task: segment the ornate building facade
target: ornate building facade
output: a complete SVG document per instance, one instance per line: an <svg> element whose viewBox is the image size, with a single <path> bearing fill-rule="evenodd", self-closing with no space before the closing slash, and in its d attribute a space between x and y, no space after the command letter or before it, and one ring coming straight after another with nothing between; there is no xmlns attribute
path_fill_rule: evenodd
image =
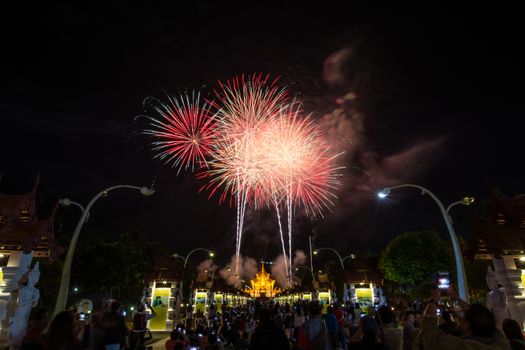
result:
<svg viewBox="0 0 525 350"><path fill-rule="evenodd" d="M247 293L253 298L272 298L278 295L282 291L278 288L274 288L275 280L271 278L269 273L266 272L262 263L260 272L256 274L256 277L250 281L251 285L251 288L247 288L243 291Z"/></svg>

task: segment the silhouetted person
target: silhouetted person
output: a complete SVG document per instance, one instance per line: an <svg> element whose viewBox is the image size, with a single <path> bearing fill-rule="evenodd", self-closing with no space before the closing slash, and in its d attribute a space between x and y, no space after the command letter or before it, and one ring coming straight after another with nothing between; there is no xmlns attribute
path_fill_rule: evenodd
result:
<svg viewBox="0 0 525 350"><path fill-rule="evenodd" d="M511 319L505 319L502 323L502 328L512 350L525 350L525 343L522 331L520 325L515 320Z"/></svg>
<svg viewBox="0 0 525 350"><path fill-rule="evenodd" d="M282 328L279 328L272 319L270 311L266 309L261 309L259 313L259 324L251 338L251 341L249 347L250 350L265 350L269 349L276 350L289 350L290 346L287 338Z"/></svg>

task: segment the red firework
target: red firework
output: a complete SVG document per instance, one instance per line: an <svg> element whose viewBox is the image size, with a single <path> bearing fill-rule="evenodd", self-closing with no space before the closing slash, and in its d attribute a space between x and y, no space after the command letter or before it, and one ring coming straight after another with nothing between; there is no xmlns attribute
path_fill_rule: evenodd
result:
<svg viewBox="0 0 525 350"><path fill-rule="evenodd" d="M177 168L177 172L191 168L192 171L206 163L206 159L210 153L214 137L215 121L209 104L200 100L200 95L191 94L191 98L187 96L173 97L168 96L168 103L157 102L153 107L157 117L148 117L150 121L149 128L143 132L154 137L156 141L152 142L154 151L159 152L154 156Z"/></svg>
<svg viewBox="0 0 525 350"><path fill-rule="evenodd" d="M233 199L241 192L246 201L257 206L261 203L262 195L265 191L265 182L266 168L261 152L262 148L256 148L269 124L289 102L288 91L276 85L277 79L272 80L268 75L256 74L251 76L244 76L236 77L223 83L219 81L219 89L215 90L216 100L210 103L216 109L217 125L217 132L210 156L209 170L201 175L208 178L208 184L204 186L211 191L210 196L221 190L220 202L229 197Z"/></svg>

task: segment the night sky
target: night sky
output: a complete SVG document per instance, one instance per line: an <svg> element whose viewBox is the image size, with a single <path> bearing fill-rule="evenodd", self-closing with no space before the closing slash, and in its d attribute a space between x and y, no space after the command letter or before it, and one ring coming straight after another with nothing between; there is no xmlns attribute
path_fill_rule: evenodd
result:
<svg viewBox="0 0 525 350"><path fill-rule="evenodd" d="M41 177L39 200L43 217L60 196L85 203L97 192L116 183L155 187L156 195L146 198L133 191L114 192L96 204L82 237L98 234L112 236L128 231L138 231L183 253L199 245L215 249L224 263L233 254L235 242L235 211L198 191L202 184L189 173L176 177L176 171L153 159L148 138L139 134L143 100L149 96L160 97L194 89L209 93L218 80L244 73L263 72L276 76L303 100L306 109L324 126L335 149L344 150L345 183L333 212L314 221L297 212L295 248L306 249L307 234L314 232L316 246L334 246L344 252L381 249L392 237L409 230L426 229L446 230L435 204L415 191L398 192L387 204L378 202L371 190L410 181L429 188L447 204L468 195L486 199L496 187L509 197L524 192L523 89L523 61L519 13L516 9L481 8L433 7L407 9L321 2L316 6L298 2L258 2L253 9L223 1L149 2L134 6L125 1L83 2L56 2L6 11L9 21L3 21L2 79L0 99L0 191L7 194L28 191L38 173ZM242 253L257 258L273 259L280 250L275 214L266 210L248 213ZM79 214L75 208L60 208L57 214L56 234L70 235ZM453 215L460 233L469 238L470 209L456 208ZM356 98L340 101L351 93Z"/></svg>

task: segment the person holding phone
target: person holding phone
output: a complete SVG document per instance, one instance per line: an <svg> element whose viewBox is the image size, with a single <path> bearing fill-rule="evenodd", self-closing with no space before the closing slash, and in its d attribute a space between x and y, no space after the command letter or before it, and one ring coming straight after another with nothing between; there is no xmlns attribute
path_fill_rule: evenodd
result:
<svg viewBox="0 0 525 350"><path fill-rule="evenodd" d="M395 315L391 308L384 305L378 308L377 317L379 321L380 328L379 333L379 337L382 342L387 345L389 350L402 350L403 338L403 331L395 326L394 322L395 320Z"/></svg>
<svg viewBox="0 0 525 350"><path fill-rule="evenodd" d="M484 306L480 304L474 304L470 305L459 298L455 289L449 287L446 291L453 301L457 301L464 311L464 316L461 321L460 327L464 335L463 337L459 337L449 334L438 328L437 321L437 310L442 294L441 289L433 289L431 293L431 298L424 312L424 318L421 327L421 334L420 341L425 350L441 349L460 350L509 350L510 348L504 336L497 330L494 315Z"/></svg>
<svg viewBox="0 0 525 350"><path fill-rule="evenodd" d="M130 350L142 350L145 348L144 344L145 340L145 336L147 331L147 322L156 316L156 312L149 303L143 304L139 303L137 308L138 312L134 315L133 320L133 326L130 333ZM146 307L150 309L151 313L146 313Z"/></svg>

